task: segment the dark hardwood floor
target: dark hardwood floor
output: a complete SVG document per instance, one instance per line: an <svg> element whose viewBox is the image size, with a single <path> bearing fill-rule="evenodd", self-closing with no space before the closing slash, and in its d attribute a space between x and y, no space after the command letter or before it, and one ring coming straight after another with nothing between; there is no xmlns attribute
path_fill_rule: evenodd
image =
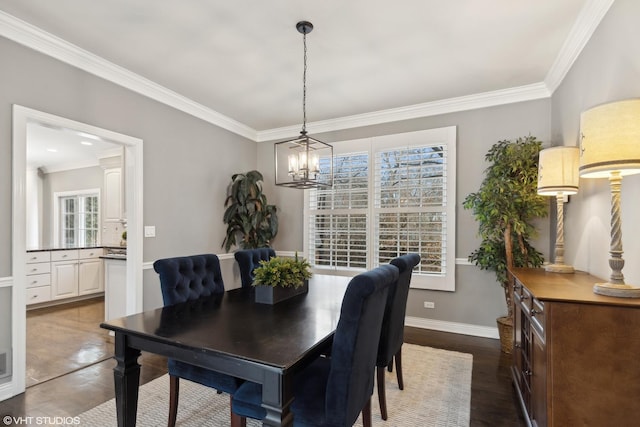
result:
<svg viewBox="0 0 640 427"><path fill-rule="evenodd" d="M510 356L500 352L500 346L497 340L406 327L405 342L473 354L473 361L470 426L508 426L518 427L526 425L519 408L509 375ZM42 382L27 388L26 392L0 403L0 417L8 416L17 417L39 417L74 416L114 397L113 375L114 359L107 359ZM166 373L166 359L155 355L144 353L139 360L141 365L141 383L146 383ZM96 322L94 331L86 327L86 319L75 317L79 324L77 330L87 328L89 337L102 332ZM81 311L89 312L100 309L101 301L89 301L81 305ZM47 315L60 317L59 309L49 309L38 317L41 322L48 322ZM73 316L66 316L65 325L72 328ZM74 341L74 346L79 338L76 333L68 338ZM64 346L65 342L57 341L56 345Z"/></svg>

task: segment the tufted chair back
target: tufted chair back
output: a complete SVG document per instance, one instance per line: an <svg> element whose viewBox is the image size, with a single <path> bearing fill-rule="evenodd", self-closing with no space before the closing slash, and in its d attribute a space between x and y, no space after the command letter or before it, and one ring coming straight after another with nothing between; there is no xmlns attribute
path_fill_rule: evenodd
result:
<svg viewBox="0 0 640 427"><path fill-rule="evenodd" d="M224 286L218 257L213 254L198 255L161 259L154 262L154 270L159 274L164 305L166 306L197 299L201 297L224 292Z"/></svg>
<svg viewBox="0 0 640 427"><path fill-rule="evenodd" d="M383 265L379 267L356 276L351 280L345 294L331 352L331 366L326 389L325 412L327 425L353 425L357 419L360 412L373 393L375 365L383 315L389 288L398 278L398 269L391 265Z"/></svg>
<svg viewBox="0 0 640 427"><path fill-rule="evenodd" d="M386 367L397 353L403 342L406 308L410 283L413 269L420 261L420 256L415 253L410 253L391 260L390 264L395 265L399 271L399 275L397 285L390 287L382 328L382 332L378 352L378 366Z"/></svg>
<svg viewBox="0 0 640 427"><path fill-rule="evenodd" d="M234 255L239 267L241 278L242 287L247 287L252 285L254 278L253 270L259 266L262 260L267 261L271 258L276 256L275 251L271 248L258 248L256 249L249 249L236 251Z"/></svg>

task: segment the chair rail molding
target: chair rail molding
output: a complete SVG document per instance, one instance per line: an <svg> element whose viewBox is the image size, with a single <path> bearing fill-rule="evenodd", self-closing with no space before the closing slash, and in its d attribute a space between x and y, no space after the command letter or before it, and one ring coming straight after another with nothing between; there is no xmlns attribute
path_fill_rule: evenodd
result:
<svg viewBox="0 0 640 427"><path fill-rule="evenodd" d="M11 287L13 284L13 277L11 276L7 276L9 277L0 277L0 288L9 287Z"/></svg>

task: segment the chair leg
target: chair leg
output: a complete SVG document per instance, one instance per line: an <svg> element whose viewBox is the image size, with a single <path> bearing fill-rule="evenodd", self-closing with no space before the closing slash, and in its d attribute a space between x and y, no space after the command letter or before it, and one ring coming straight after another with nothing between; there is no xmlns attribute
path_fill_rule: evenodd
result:
<svg viewBox="0 0 640 427"><path fill-rule="evenodd" d="M177 416L177 410L179 394L179 377L175 376L170 376L170 403L168 421L168 427L175 427Z"/></svg>
<svg viewBox="0 0 640 427"><path fill-rule="evenodd" d="M402 370L401 353L401 348L400 348L395 356L396 370L397 378L400 391L404 389Z"/></svg>
<svg viewBox="0 0 640 427"><path fill-rule="evenodd" d="M371 405L371 398L369 398L366 403L362 410L362 415L363 427L370 427L372 426Z"/></svg>
<svg viewBox="0 0 640 427"><path fill-rule="evenodd" d="M385 376L384 367L377 366L377 384L379 403L382 420L387 420L386 394L385 391Z"/></svg>
<svg viewBox="0 0 640 427"><path fill-rule="evenodd" d="M233 412L232 408L232 404L233 396L230 395L230 403L229 405L230 411L231 427L246 427L246 418L239 415Z"/></svg>
<svg viewBox="0 0 640 427"><path fill-rule="evenodd" d="M388 372L392 372L393 370L393 358L389 363L387 367Z"/></svg>

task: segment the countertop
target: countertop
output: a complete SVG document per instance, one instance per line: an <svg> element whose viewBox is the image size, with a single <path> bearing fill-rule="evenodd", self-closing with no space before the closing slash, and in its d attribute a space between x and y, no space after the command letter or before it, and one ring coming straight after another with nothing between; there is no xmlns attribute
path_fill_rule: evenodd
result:
<svg viewBox="0 0 640 427"><path fill-rule="evenodd" d="M99 257L99 258L104 259L111 260L126 261L126 254L125 256L110 254L112 255L104 255Z"/></svg>
<svg viewBox="0 0 640 427"><path fill-rule="evenodd" d="M66 247L53 247L45 248L31 249L27 249L27 253L33 252L52 251L70 250L79 249L90 249L99 248L110 249L108 248L117 249L126 249L126 246L108 245L100 245L96 246L88 246Z"/></svg>

